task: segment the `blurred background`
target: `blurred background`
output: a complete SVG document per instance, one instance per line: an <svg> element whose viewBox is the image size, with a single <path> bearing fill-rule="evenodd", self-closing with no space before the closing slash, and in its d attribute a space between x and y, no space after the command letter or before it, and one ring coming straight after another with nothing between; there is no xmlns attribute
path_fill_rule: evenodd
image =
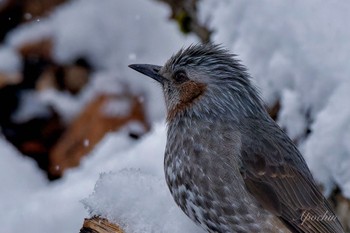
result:
<svg viewBox="0 0 350 233"><path fill-rule="evenodd" d="M0 218L1 232L78 232L85 217L99 215L121 225L126 232L202 232L178 210L167 189L163 173L163 156L166 138L165 109L161 90L157 84L129 69L127 64L138 63L163 64L174 53L182 47L195 43L218 42L237 55L248 69L260 91L270 114L297 144L321 188L332 204L345 228L350 232L350 34L348 28L350 20L350 3L346 1L331 2L311 1L287 1L269 0L261 2L238 0L52 0L0 0L0 187Z"/></svg>

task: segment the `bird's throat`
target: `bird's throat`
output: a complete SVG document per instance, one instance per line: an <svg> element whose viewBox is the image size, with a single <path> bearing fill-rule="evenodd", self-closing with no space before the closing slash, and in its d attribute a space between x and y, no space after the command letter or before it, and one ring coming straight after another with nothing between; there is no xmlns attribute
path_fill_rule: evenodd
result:
<svg viewBox="0 0 350 233"><path fill-rule="evenodd" d="M168 123L170 121L180 113L184 111L186 109L190 107L201 97L204 92L206 88L206 85L202 83L197 83L193 81L189 81L184 83L179 87L180 99L179 103L177 104L172 108L168 111L167 119Z"/></svg>

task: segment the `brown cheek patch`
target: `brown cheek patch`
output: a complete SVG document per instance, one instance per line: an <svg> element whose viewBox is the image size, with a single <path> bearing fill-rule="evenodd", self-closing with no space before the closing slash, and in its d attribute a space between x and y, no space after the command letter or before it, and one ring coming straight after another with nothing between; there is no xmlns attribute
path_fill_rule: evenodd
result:
<svg viewBox="0 0 350 233"><path fill-rule="evenodd" d="M191 106L195 100L201 96L205 90L206 86L206 85L201 83L197 83L193 81L189 81L184 83L179 87L180 97L180 102L172 109L168 112L167 120L169 121L173 119L177 114L178 113Z"/></svg>

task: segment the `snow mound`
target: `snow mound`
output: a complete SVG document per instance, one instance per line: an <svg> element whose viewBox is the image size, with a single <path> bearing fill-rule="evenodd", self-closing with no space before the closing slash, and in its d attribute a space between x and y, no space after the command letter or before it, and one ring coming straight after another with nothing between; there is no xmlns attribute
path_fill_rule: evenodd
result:
<svg viewBox="0 0 350 233"><path fill-rule="evenodd" d="M98 215L106 218L120 225L127 232L139 233L148 232L171 233L192 232L204 232L186 217L182 212L175 204L167 187L163 178L148 174L136 169L128 169L102 175L96 185L94 193L88 198L83 201L92 215Z"/></svg>

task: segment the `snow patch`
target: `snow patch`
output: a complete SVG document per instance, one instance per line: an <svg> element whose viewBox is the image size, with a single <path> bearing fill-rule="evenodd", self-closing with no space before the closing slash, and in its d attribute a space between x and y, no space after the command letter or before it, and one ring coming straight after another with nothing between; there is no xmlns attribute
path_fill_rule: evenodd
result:
<svg viewBox="0 0 350 233"><path fill-rule="evenodd" d="M148 174L136 169L128 169L113 173L103 174L96 184L94 192L90 197L84 200L85 205L91 215L98 215L106 218L120 225L127 232L139 233L148 232L170 232L174 233L189 232L204 232L182 213L179 207L176 206L168 189L163 178Z"/></svg>
<svg viewBox="0 0 350 233"><path fill-rule="evenodd" d="M116 98L108 100L103 106L102 108L102 112L103 112L105 116L110 117L125 117L131 114L132 107L133 103L131 99L127 97L123 98Z"/></svg>
<svg viewBox="0 0 350 233"><path fill-rule="evenodd" d="M22 68L22 64L21 59L17 51L12 48L8 47L0 46L0 73L11 74L16 73Z"/></svg>

